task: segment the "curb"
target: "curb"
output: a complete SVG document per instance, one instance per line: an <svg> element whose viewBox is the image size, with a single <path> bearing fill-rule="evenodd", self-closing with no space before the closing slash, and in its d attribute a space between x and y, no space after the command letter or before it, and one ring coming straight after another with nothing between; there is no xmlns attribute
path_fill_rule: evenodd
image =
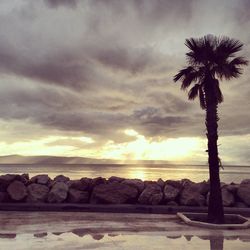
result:
<svg viewBox="0 0 250 250"><path fill-rule="evenodd" d="M207 207L170 206L162 205L143 205L115 204L117 205L111 204L79 204L67 203L63 204L63 203L59 204L37 203L2 203L0 206L0 211L43 211L66 212L97 212L120 213L138 213L161 214L175 214L178 212L188 212L207 213ZM237 214L235 213L245 216L250 216L250 208L244 208L224 207L224 213Z"/></svg>

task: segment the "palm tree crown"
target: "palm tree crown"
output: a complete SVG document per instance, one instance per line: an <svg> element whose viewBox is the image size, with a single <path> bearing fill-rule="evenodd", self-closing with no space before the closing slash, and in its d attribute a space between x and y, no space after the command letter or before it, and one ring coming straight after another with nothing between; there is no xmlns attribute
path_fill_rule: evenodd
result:
<svg viewBox="0 0 250 250"><path fill-rule="evenodd" d="M199 96L201 109L206 109L206 98L205 94L209 91L213 93L213 101L217 104L223 102L223 96L219 87L219 82L216 77L222 81L223 78L227 80L239 77L242 72L241 66L248 64L248 61L243 57L236 57L235 54L241 50L243 45L240 41L226 37L218 37L211 35L207 35L198 39L186 39L185 45L191 50L186 55L189 66L179 71L174 77L175 82L179 80L182 82L181 89L186 89L193 83L195 84L190 90L188 94L189 99L192 100Z"/></svg>

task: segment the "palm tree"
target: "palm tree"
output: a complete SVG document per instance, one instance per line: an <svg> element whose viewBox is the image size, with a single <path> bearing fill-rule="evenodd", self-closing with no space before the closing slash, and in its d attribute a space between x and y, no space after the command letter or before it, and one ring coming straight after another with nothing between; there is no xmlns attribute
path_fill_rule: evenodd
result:
<svg viewBox="0 0 250 250"><path fill-rule="evenodd" d="M188 98L193 101L197 96L199 99L201 108L206 111L206 118L205 123L207 131L208 147L209 179L210 177L210 191L207 221L211 223L224 223L224 214L220 184L219 170L220 166L220 160L218 156L218 148L217 144L218 136L218 131L217 133L219 119L218 114L218 104L223 102L223 96L220 88L218 79L220 80L224 79L229 80L233 78L238 78L242 72L242 66L247 65L248 61L243 57L236 57L235 54L241 50L243 45L240 41L226 37L218 37L211 35L207 35L197 39L194 38L186 39L185 45L189 48L189 52L186 54L188 67L182 69L174 77L175 82L180 80L182 84L180 89L184 90L194 84L188 93Z"/></svg>

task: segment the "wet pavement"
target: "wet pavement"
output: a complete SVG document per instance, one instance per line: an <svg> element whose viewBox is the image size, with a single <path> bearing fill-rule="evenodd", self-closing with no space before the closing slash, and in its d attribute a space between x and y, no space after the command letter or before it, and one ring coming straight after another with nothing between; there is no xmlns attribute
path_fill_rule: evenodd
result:
<svg viewBox="0 0 250 250"><path fill-rule="evenodd" d="M214 230L188 226L182 222L175 215L145 214L103 213L63 212L0 212L0 250L53 249L53 250L62 249L115 249L119 250L128 249L134 250L153 249L196 250L204 250L208 249L215 250L250 250L250 229L238 230Z"/></svg>

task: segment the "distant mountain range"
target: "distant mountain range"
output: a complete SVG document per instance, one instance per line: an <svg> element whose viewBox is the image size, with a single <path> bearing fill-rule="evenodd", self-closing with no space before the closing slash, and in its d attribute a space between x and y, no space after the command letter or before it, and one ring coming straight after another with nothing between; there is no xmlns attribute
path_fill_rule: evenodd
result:
<svg viewBox="0 0 250 250"><path fill-rule="evenodd" d="M100 159L89 158L81 157L73 157L51 156L30 156L12 155L8 155L6 156L0 156L0 164L124 164L169 164L172 162L166 161L142 160L137 161L135 160L129 160L124 161L120 160Z"/></svg>

